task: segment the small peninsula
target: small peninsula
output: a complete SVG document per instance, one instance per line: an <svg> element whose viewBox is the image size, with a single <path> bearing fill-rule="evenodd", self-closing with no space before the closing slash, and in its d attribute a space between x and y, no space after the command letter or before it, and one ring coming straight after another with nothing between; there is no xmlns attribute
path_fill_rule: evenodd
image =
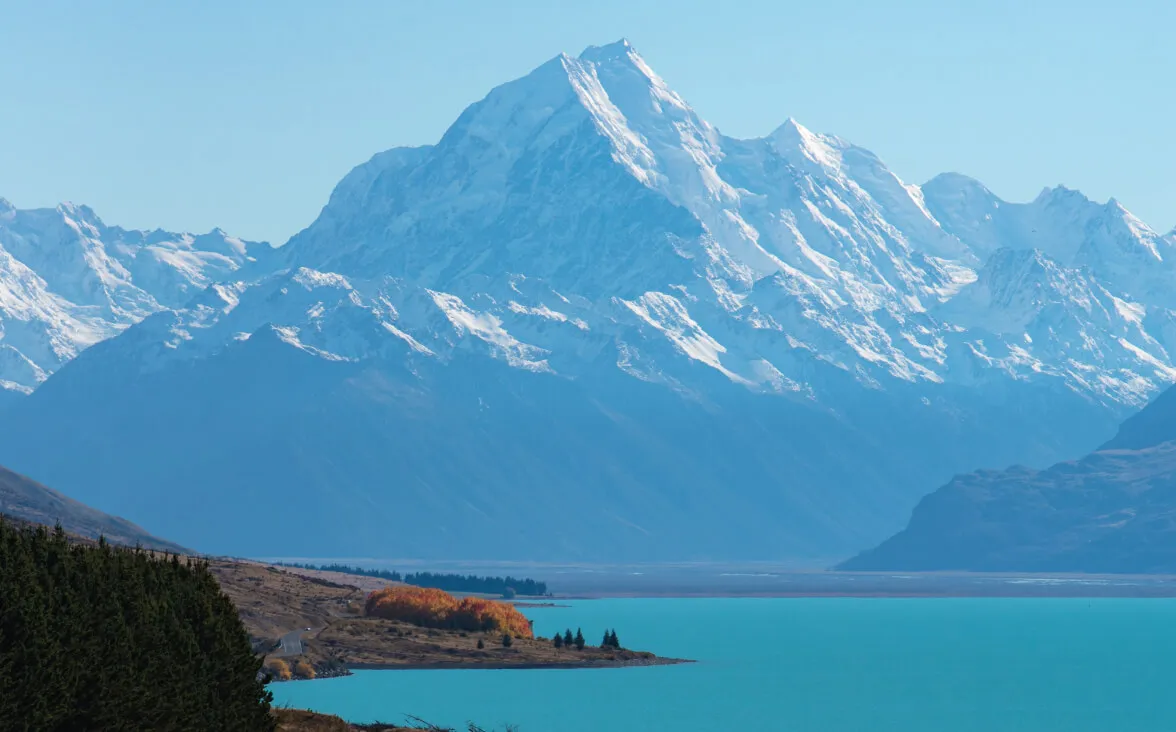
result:
<svg viewBox="0 0 1176 732"><path fill-rule="evenodd" d="M477 597L459 598L444 591L384 583L384 588L372 591L372 578L338 572L312 571L247 561L213 560L210 567L225 593L233 600L258 652L265 654L267 668L276 680L347 675L352 669L468 669L593 668L663 665L689 662L612 645L594 637L579 644L532 637L529 624L510 602ZM382 594L393 594L398 612L381 612L375 599ZM414 602L429 612L408 612ZM526 597L519 597L519 604L528 604Z"/></svg>

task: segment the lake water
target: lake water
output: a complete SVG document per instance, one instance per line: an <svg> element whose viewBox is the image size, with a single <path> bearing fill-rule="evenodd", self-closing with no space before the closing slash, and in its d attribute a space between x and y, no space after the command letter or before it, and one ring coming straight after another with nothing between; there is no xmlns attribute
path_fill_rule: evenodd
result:
<svg viewBox="0 0 1176 732"><path fill-rule="evenodd" d="M1158 599L614 599L572 602L569 607L526 609L540 635L578 626L595 643L606 627L616 627L624 646L695 660L699 663L666 667L576 670L370 671L343 678L272 685L276 703L337 714L353 721L402 721L408 713L438 724L458 726L470 720L490 729L510 722L522 732L713 732L755 730L798 732L1172 732L1176 721L1176 600Z"/></svg>

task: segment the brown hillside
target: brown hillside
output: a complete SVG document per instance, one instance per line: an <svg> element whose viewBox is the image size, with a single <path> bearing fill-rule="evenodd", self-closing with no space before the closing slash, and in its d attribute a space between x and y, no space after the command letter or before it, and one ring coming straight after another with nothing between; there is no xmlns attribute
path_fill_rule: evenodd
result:
<svg viewBox="0 0 1176 732"><path fill-rule="evenodd" d="M25 476L0 467L0 514L26 522L51 526L60 522L67 533L91 540L104 536L112 543L134 546L138 544L146 548L172 552L191 553L181 546L152 535L142 528L122 518L106 514L70 498Z"/></svg>

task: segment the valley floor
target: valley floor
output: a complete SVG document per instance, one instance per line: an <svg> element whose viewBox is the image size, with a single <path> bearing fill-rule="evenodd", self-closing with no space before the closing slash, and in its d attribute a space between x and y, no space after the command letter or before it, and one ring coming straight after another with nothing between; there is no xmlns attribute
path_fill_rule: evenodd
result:
<svg viewBox="0 0 1176 732"><path fill-rule="evenodd" d="M953 571L929 572L844 572L780 562L690 562L651 564L590 564L451 562L413 566L414 570L483 574L508 574L544 577L556 593L543 601L616 597L1052 597L1176 597L1176 575L1045 573L1004 572L996 573Z"/></svg>

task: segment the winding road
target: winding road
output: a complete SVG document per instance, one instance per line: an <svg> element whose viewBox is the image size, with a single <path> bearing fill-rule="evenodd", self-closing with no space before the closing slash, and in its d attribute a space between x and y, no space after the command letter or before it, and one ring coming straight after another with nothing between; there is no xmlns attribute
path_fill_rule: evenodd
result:
<svg viewBox="0 0 1176 732"><path fill-rule="evenodd" d="M314 632L313 629L299 629L288 633L280 637L280 650L274 655L281 656L295 656L303 654L304 650L302 640L303 633L310 632Z"/></svg>

